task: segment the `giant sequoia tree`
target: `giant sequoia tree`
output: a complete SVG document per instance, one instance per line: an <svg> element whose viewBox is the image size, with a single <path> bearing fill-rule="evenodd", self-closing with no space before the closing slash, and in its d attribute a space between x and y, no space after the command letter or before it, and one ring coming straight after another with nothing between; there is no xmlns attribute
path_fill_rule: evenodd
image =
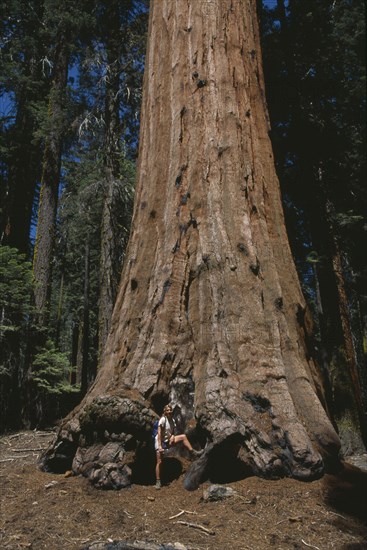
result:
<svg viewBox="0 0 367 550"><path fill-rule="evenodd" d="M82 404L63 422L56 440L43 459L44 468L63 470L73 461L73 468L99 484L121 486L126 483L127 463L138 459L149 437L153 418L165 402L172 401L183 419L197 425L191 434L207 444L205 454L187 471L186 488L195 488L203 477L234 460L247 471L266 476L291 476L308 480L322 474L326 460L338 454L339 440L323 407L323 390L310 352L307 348L307 313L287 239L270 140L265 100L255 0L194 0L180 1L161 0L152 2L141 121L139 169L132 232L101 371Z"/></svg>

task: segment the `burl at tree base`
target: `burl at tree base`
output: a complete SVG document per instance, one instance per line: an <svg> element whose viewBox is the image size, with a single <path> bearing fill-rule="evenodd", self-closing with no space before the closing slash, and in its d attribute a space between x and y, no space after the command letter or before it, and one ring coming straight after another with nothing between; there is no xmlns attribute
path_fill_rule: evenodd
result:
<svg viewBox="0 0 367 550"><path fill-rule="evenodd" d="M339 439L327 415L321 379L307 345L307 312L288 242L270 140L264 88L255 0L195 0L177 1L152 1L142 107L138 176L132 231L103 361L96 380L81 404L63 421L55 442L42 459L43 468L60 471L70 468L89 477L97 486L120 487L129 484L136 464L152 451L151 436L152 423L167 401L173 403L176 413L191 430L190 436L195 446L206 446L204 455L192 464L185 476L185 487L192 489L216 472L229 473L235 463L239 475L253 474L270 477L291 476L300 479L313 479L323 474L326 463L338 455Z"/></svg>

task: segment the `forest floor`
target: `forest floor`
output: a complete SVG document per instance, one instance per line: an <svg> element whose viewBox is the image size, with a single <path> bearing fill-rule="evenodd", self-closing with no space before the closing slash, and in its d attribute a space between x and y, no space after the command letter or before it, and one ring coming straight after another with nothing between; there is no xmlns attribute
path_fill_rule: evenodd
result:
<svg viewBox="0 0 367 550"><path fill-rule="evenodd" d="M226 484L236 491L236 495L222 501L210 502L203 500L203 491L210 483L205 483L197 491L189 492L183 488L182 476L157 491L154 486L133 485L130 489L118 491L103 491L95 489L85 478L45 473L38 469L37 460L40 453L54 437L52 432L31 431L11 434L0 437L0 488L1 494L0 547L5 549L62 550L90 548L98 541L106 544L113 541L142 541L141 548L152 543L165 545L177 543L190 550L223 549L239 550L298 549L335 549L354 550L367 548L366 505L366 473L348 464L338 476L326 475L323 479L312 482L301 482L290 479L271 481L253 477Z"/></svg>

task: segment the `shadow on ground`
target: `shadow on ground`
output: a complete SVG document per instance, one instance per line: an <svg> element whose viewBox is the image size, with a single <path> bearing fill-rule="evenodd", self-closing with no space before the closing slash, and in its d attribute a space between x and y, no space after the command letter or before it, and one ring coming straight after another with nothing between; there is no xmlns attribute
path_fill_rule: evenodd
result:
<svg viewBox="0 0 367 550"><path fill-rule="evenodd" d="M334 474L328 474L323 477L323 494L325 502L335 510L341 513L346 513L353 516L367 523L367 472L346 463L342 463L340 470ZM354 550L351 545L347 550Z"/></svg>

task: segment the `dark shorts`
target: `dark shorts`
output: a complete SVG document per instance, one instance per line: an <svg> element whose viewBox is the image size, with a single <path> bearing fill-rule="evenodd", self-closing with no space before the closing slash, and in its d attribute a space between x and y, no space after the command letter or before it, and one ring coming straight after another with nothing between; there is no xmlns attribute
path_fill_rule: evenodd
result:
<svg viewBox="0 0 367 550"><path fill-rule="evenodd" d="M162 444L162 449L165 450L169 448L169 446L168 442L163 441ZM157 448L156 452L160 452Z"/></svg>

